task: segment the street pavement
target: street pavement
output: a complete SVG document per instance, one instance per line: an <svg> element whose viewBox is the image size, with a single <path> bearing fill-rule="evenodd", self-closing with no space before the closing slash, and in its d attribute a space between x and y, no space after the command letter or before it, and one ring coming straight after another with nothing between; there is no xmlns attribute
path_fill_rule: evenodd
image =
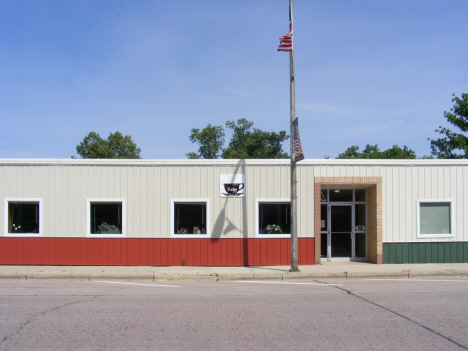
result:
<svg viewBox="0 0 468 351"><path fill-rule="evenodd" d="M451 276L468 277L468 263L432 264L383 264L379 265L361 262L324 262L320 265L300 266L300 272L289 272L290 266L226 267L173 266L167 267L137 266L7 266L0 266L0 279L38 279L42 278L83 279L87 280L100 279L145 279L161 281L182 281L199 280L204 281L260 279L277 279L281 280L311 278L341 278L345 279L352 278L374 277L389 278L409 278L425 276Z"/></svg>
<svg viewBox="0 0 468 351"><path fill-rule="evenodd" d="M168 282L144 280L128 280L4 279L0 282L0 350L238 350L344 350L351 351L374 350L449 351L468 350L468 277L439 277L427 276L413 279L371 278L350 279L336 278L323 279L191 281Z"/></svg>

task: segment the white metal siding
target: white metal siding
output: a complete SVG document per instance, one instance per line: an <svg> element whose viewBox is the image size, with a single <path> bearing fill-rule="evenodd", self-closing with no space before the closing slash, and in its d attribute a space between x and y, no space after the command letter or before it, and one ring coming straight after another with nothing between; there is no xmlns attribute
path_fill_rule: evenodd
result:
<svg viewBox="0 0 468 351"><path fill-rule="evenodd" d="M125 198L127 203L126 219L127 225L127 237L166 238L170 236L170 202L172 198L209 198L211 202L211 226L214 237L227 238L255 237L255 198L290 198L290 169L288 160L251 161L247 163L217 160L212 162L166 161L75 162L62 160L43 162L28 161L4 162L0 161L0 198L43 198L43 236L58 237L86 237L86 202L88 198ZM442 162L421 160L396 162L374 161L305 160L299 163L297 168L298 188L298 237L313 237L314 223L314 177L382 177L383 242L432 241L425 239L416 239L416 200L421 199L442 199L453 198L455 202L455 238L441 240L468 241L468 166L468 162ZM237 198L220 198L219 193L219 175L236 173L246 175L246 196ZM3 221L4 202L0 201L2 214L0 220Z"/></svg>

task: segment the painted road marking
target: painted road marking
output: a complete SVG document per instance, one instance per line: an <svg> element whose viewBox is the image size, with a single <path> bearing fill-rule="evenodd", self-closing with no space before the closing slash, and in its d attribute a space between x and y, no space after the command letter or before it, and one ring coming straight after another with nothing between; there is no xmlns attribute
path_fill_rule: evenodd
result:
<svg viewBox="0 0 468 351"><path fill-rule="evenodd" d="M118 284L135 285L145 286L160 287L167 287L178 288L181 286L165 285L150 284L136 283L116 282L108 281L107 281L96 281L101 283Z"/></svg>
<svg viewBox="0 0 468 351"><path fill-rule="evenodd" d="M255 283L274 284L280 284L299 285L310 285L329 286L342 286L342 284L335 284L315 283L306 283L288 282L284 282L266 281L235 281L233 282L248 283Z"/></svg>
<svg viewBox="0 0 468 351"><path fill-rule="evenodd" d="M427 282L468 282L468 280L444 280L442 279L438 280L420 279L404 278L406 279L386 279L382 278L380 279L365 279L368 280L389 281L407 281L412 282L410 281Z"/></svg>

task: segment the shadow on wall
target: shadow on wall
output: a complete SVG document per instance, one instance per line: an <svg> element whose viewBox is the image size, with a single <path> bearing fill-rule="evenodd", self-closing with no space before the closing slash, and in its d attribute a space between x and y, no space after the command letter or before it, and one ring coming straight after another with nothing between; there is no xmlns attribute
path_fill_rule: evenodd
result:
<svg viewBox="0 0 468 351"><path fill-rule="evenodd" d="M212 231L212 240L219 240L223 236L227 236L230 232L235 231L241 231L243 239L243 265L248 267L248 243L246 239L248 238L247 203L247 196L242 196L244 197L232 199L228 197L224 199L224 205L215 221ZM229 201L241 201L242 211L242 222L240 227L235 224L227 218L226 213L226 208ZM245 160L241 159L238 162L234 171L233 175L241 174L245 174Z"/></svg>

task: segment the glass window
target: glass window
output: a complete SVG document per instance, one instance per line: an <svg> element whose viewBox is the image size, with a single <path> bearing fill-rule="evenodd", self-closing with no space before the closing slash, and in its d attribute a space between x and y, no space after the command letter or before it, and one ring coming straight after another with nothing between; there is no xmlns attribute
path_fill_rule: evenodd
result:
<svg viewBox="0 0 468 351"><path fill-rule="evenodd" d="M356 204L355 207L355 230L358 231L365 231L366 225L366 205L364 204Z"/></svg>
<svg viewBox="0 0 468 351"><path fill-rule="evenodd" d="M206 203L182 203L174 202L174 234L186 235L187 234L207 234L206 222L207 223L206 213L207 213Z"/></svg>
<svg viewBox="0 0 468 351"><path fill-rule="evenodd" d="M328 240L328 236L325 232L325 234L321 234L321 258L327 258L328 250L328 245L327 238Z"/></svg>
<svg viewBox="0 0 468 351"><path fill-rule="evenodd" d="M328 226L327 225L327 205L321 205L321 231L327 231Z"/></svg>
<svg viewBox="0 0 468 351"><path fill-rule="evenodd" d="M366 256L366 233L356 233L355 236L355 257L358 258L365 258Z"/></svg>
<svg viewBox="0 0 468 351"><path fill-rule="evenodd" d="M259 203L258 208L258 214L259 234L269 234L273 235L280 234L291 234L290 219L290 203Z"/></svg>
<svg viewBox="0 0 468 351"><path fill-rule="evenodd" d="M355 201L358 202L365 202L366 200L365 193L366 195L366 190L364 189L356 189L355 192Z"/></svg>
<svg viewBox="0 0 468 351"><path fill-rule="evenodd" d="M122 203L90 203L90 209L91 213L90 214L91 221L90 222L90 234L122 234Z"/></svg>
<svg viewBox="0 0 468 351"><path fill-rule="evenodd" d="M325 189L326 190L321 190L321 202L326 202L328 201L327 196L327 190Z"/></svg>
<svg viewBox="0 0 468 351"><path fill-rule="evenodd" d="M13 235L41 235L40 226L40 201L25 201L7 200L8 216L6 233Z"/></svg>
<svg viewBox="0 0 468 351"><path fill-rule="evenodd" d="M330 203L331 202L353 202L353 190L351 189L330 189L329 194Z"/></svg>
<svg viewBox="0 0 468 351"><path fill-rule="evenodd" d="M107 199L88 199L87 227L87 237L99 238L120 237L125 237L125 199Z"/></svg>
<svg viewBox="0 0 468 351"><path fill-rule="evenodd" d="M452 201L428 201L420 200L418 209L419 211L419 226L418 237L454 236L452 222Z"/></svg>

